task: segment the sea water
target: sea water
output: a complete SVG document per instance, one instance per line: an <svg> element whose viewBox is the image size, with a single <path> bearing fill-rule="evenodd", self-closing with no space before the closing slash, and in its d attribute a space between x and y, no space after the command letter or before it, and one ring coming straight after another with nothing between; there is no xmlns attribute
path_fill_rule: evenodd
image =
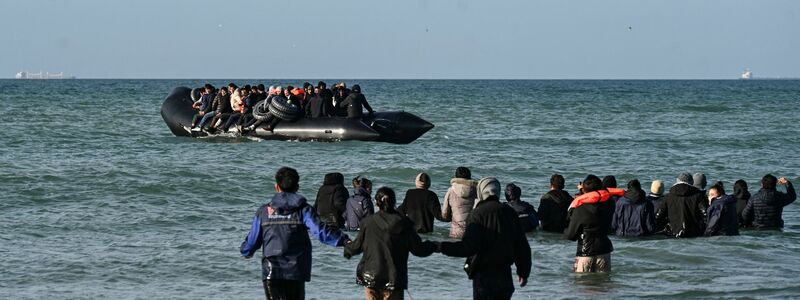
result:
<svg viewBox="0 0 800 300"><path fill-rule="evenodd" d="M281 166L295 167L301 175L300 192L312 202L326 172L342 172L348 179L360 175L372 179L376 187L390 186L402 196L419 172L430 173L433 189L442 199L457 166L470 166L474 177L495 176L504 184L513 182L522 187L523 199L538 207L539 198L547 191L550 174L561 173L567 178L569 192L586 174L615 175L621 186L635 177L647 188L652 180L663 179L669 188L679 172L706 172L710 183L721 179L730 193L734 180L745 179L754 194L763 175L785 176L797 184L800 164L800 81L549 81L347 80L349 84L359 83L372 106L378 110L406 110L434 123L436 127L408 146L373 142L318 142L262 141L238 138L175 138L160 117L160 104L175 86L200 86L205 80L2 80L0 88L0 299L78 298L205 299L263 299L259 258L244 260L238 252L257 208L271 198L274 172ZM516 290L513 298L721 297L800 298L800 213L796 202L785 208L786 229L782 232L743 231L741 236L686 239L627 239L614 237L613 268L609 275L576 275L571 272L577 246L560 235L538 232L527 235L533 252L533 269L528 286ZM463 259L436 255L409 259L409 293L415 299L471 298L471 283L462 270ZM355 284L355 270L360 256L347 261L340 249L313 242L313 272L306 289L309 300L363 298L363 288ZM423 235L423 239L446 240L449 224L436 221L436 232ZM301 80L232 80L238 84L302 84ZM220 87L231 80L209 80Z"/></svg>

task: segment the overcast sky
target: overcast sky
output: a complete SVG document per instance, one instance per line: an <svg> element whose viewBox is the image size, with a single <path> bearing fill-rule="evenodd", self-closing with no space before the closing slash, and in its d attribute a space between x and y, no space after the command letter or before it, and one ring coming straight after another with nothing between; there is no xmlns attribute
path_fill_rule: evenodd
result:
<svg viewBox="0 0 800 300"><path fill-rule="evenodd" d="M0 0L0 24L4 38L0 46L0 78L11 78L19 70L62 72L82 78L386 78L584 79L735 78L747 67L757 76L800 77L800 1L673 0L663 1L473 0L345 0L330 1L202 0Z"/></svg>

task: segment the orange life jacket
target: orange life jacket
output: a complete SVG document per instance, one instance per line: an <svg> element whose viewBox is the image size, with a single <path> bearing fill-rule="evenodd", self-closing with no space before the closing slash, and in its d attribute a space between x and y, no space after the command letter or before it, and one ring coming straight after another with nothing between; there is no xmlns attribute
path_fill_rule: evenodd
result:
<svg viewBox="0 0 800 300"><path fill-rule="evenodd" d="M605 202L612 196L624 196L625 190L620 188L607 188L607 189L595 191L583 194L574 198L574 199L570 205L570 208L576 208L583 204L591 204Z"/></svg>

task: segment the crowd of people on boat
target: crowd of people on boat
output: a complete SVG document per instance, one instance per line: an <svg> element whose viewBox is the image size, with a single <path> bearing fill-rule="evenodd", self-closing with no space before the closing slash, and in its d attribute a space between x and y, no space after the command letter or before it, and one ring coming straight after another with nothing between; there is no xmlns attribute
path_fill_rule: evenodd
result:
<svg viewBox="0 0 800 300"><path fill-rule="evenodd" d="M515 289L511 266L515 265L518 284L525 287L531 270L531 249L525 233L537 230L562 234L566 239L578 242L573 272L610 272L613 247L609 235L631 238L653 235L682 238L722 235L738 235L740 228L779 230L784 227L782 209L796 200L796 191L789 180L768 174L761 179L759 191L751 195L745 180L736 180L732 194L728 194L724 183L719 180L709 187L704 173L682 173L665 192L665 182L654 179L647 194L638 179L628 181L625 188L618 188L616 177L588 175L578 185L574 195L565 190L565 178L558 174L551 175L549 191L540 198L538 209L521 199L521 188L512 182L502 188L498 179L489 176L476 181L467 167L457 168L441 203L436 193L430 190L431 177L423 172L414 177L414 188L407 190L400 205L393 189L381 186L373 195L373 182L361 176L352 179L352 194L348 191L342 173L327 173L312 205L299 193L299 174L293 168L283 167L275 175L275 196L256 212L250 231L240 248L242 256L250 258L262 247L262 279L267 299L304 299L304 283L311 280L311 244L307 232L328 246L343 247L346 259L363 253L357 268L356 282L365 287L366 299L403 299L404 290L408 288L408 254L423 257L434 253L467 258L463 269L472 281L474 299L510 299ZM419 234L433 232L435 220L450 223L449 235L453 241L423 241ZM785 185L786 193L776 190L778 185ZM352 241L347 232L357 235Z"/></svg>
<svg viewBox="0 0 800 300"><path fill-rule="evenodd" d="M321 81L315 86L308 82L303 83L301 87L285 86L271 86L267 89L264 84L238 86L233 83L218 89L207 82L200 90L199 97L192 103L192 107L196 112L187 131L202 131L210 133L227 132L234 129L242 134L251 131L263 124L265 129L271 131L280 121L295 121L301 118L313 118L336 117L358 119L363 117L365 108L369 114L375 113L367 101L358 84L348 88L345 82L336 83L330 90L325 82Z"/></svg>

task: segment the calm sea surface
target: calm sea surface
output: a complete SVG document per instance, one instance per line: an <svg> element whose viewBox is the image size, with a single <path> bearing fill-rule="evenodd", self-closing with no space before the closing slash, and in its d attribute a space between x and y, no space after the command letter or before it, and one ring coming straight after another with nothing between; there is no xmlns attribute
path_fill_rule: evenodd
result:
<svg viewBox="0 0 800 300"><path fill-rule="evenodd" d="M515 182L523 188L523 198L537 206L553 172L564 174L571 188L587 174L616 175L620 184L638 177L647 187L654 178L672 183L678 173L704 171L711 182L722 179L729 190L736 179L745 179L755 194L761 176L770 173L800 182L800 81L429 81L361 80L347 83L360 83L372 106L379 110L406 110L434 123L437 127L410 145L362 142L292 142L223 138L198 139L173 137L160 117L160 104L174 86L200 86L204 81L182 80L107 80L25 81L0 80L0 299L85 298L190 299L263 299L259 260L243 260L237 252L256 209L273 194L270 178L279 166L292 166L301 173L301 193L313 201L325 173L339 170L348 178L360 175L373 179L376 185L394 187L401 196L421 170L429 173L433 180L432 188L442 199L456 166L470 166L475 177L496 176L502 183ZM800 209L796 202L785 209L786 229L782 232L743 231L742 236L678 240L657 238L631 240L614 237L613 270L609 276L578 276L570 273L576 246L557 235L538 232L528 235L535 263L529 286L516 290L517 299L652 297L799 298L800 290ZM471 283L461 269L463 259L438 255L410 259L410 293L414 299L471 298ZM363 289L354 282L357 259L345 260L340 249L314 242L312 281L307 285L308 299L363 298ZM422 238L445 241L450 224L437 222L435 232ZM238 84L300 84L295 80L235 80ZM217 87L230 81L212 80Z"/></svg>

